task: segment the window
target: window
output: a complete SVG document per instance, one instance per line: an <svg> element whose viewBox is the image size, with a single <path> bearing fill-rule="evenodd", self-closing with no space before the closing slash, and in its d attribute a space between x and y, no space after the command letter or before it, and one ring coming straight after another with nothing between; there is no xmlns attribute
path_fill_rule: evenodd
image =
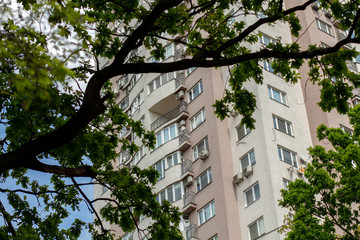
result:
<svg viewBox="0 0 360 240"><path fill-rule="evenodd" d="M169 168L176 165L181 162L182 157L182 153L180 152L176 152L174 153L169 155L164 158L154 165L155 170L157 170L158 171L160 175L158 179L159 180L163 178L164 176L164 171Z"/></svg>
<svg viewBox="0 0 360 240"><path fill-rule="evenodd" d="M165 60L174 55L174 45L172 44L168 44L170 45L165 46L164 60Z"/></svg>
<svg viewBox="0 0 360 240"><path fill-rule="evenodd" d="M287 191L288 187L288 186L290 182L290 180L286 180L288 179L283 178L283 183L284 189L286 189Z"/></svg>
<svg viewBox="0 0 360 240"><path fill-rule="evenodd" d="M340 127L344 132L349 134L351 137L353 134L353 130L351 130L351 129L346 127L342 125L340 125Z"/></svg>
<svg viewBox="0 0 360 240"><path fill-rule="evenodd" d="M246 206L248 206L249 205L255 201L260 198L260 192L259 183L257 183L251 187L247 190L245 192L245 198Z"/></svg>
<svg viewBox="0 0 360 240"><path fill-rule="evenodd" d="M277 41L273 38L269 36L262 33L260 34L262 34L260 38L260 42L265 45L269 45L271 43L275 44L276 42Z"/></svg>
<svg viewBox="0 0 360 240"><path fill-rule="evenodd" d="M251 129L247 127L244 125L238 125L236 128L237 133L238 141L245 137L245 136L251 132Z"/></svg>
<svg viewBox="0 0 360 240"><path fill-rule="evenodd" d="M212 182L212 177L211 168L209 168L206 172L200 175L201 176L196 179L196 191L198 192L202 189L206 187L208 184Z"/></svg>
<svg viewBox="0 0 360 240"><path fill-rule="evenodd" d="M254 150L252 150L249 152L244 156L240 158L241 166L243 172L246 167L247 169L247 166L252 166L256 164L255 155Z"/></svg>
<svg viewBox="0 0 360 240"><path fill-rule="evenodd" d="M127 95L124 99L123 98L119 104L119 106L122 110L126 110L128 108L129 104L129 99Z"/></svg>
<svg viewBox="0 0 360 240"><path fill-rule="evenodd" d="M325 49L330 47L330 46L322 42L321 41L320 48L321 48Z"/></svg>
<svg viewBox="0 0 360 240"><path fill-rule="evenodd" d="M131 155L130 155L128 150L120 152L119 157L119 165L125 162L131 158Z"/></svg>
<svg viewBox="0 0 360 240"><path fill-rule="evenodd" d="M177 126L176 123L164 129L156 134L156 140L155 149L162 145L178 136Z"/></svg>
<svg viewBox="0 0 360 240"><path fill-rule="evenodd" d="M201 123L205 121L206 117L205 119L205 110L204 108L198 112L194 117L190 119L191 126L191 130L193 130L198 127Z"/></svg>
<svg viewBox="0 0 360 240"><path fill-rule="evenodd" d="M130 87L129 85L130 89L132 89L140 78L141 78L142 74L134 74L130 81Z"/></svg>
<svg viewBox="0 0 360 240"><path fill-rule="evenodd" d="M319 29L324 32L332 36L333 36L333 31L331 25L328 24L321 20L317 19L316 20L318 28Z"/></svg>
<svg viewBox="0 0 360 240"><path fill-rule="evenodd" d="M128 233L121 238L123 240L132 240L133 239L132 236L134 234L130 233Z"/></svg>
<svg viewBox="0 0 360 240"><path fill-rule="evenodd" d="M209 240L218 240L218 235L214 235L216 236L211 237Z"/></svg>
<svg viewBox="0 0 360 240"><path fill-rule="evenodd" d="M233 24L235 21L234 10L232 9L229 13L227 17L228 17L227 25L229 26Z"/></svg>
<svg viewBox="0 0 360 240"><path fill-rule="evenodd" d="M144 101L143 90L135 97L135 98L131 106L131 115L132 115L138 110L140 106L143 102Z"/></svg>
<svg viewBox="0 0 360 240"><path fill-rule="evenodd" d="M204 207L198 211L199 221L200 225L204 223L214 216L215 216L215 205L213 200L212 202L208 204Z"/></svg>
<svg viewBox="0 0 360 240"><path fill-rule="evenodd" d="M176 76L176 72L169 72L171 73L167 73L161 74L161 75L157 77L148 84L149 86L149 94L151 93L158 88L167 82L175 78Z"/></svg>
<svg viewBox="0 0 360 240"><path fill-rule="evenodd" d="M128 75L124 75L126 76L122 76L117 82L117 90L121 90L122 86L126 85L128 83L129 79Z"/></svg>
<svg viewBox="0 0 360 240"><path fill-rule="evenodd" d="M202 150L207 149L209 149L208 144L208 139L207 137L205 138L201 141L193 148L193 152L194 160L198 159L199 158L199 154Z"/></svg>
<svg viewBox="0 0 360 240"><path fill-rule="evenodd" d="M139 150L135 155L133 159L133 166L134 166L144 157L145 153L145 147L143 144L139 149Z"/></svg>
<svg viewBox="0 0 360 240"><path fill-rule="evenodd" d="M199 94L203 92L203 87L202 80L200 81L196 84L195 85L192 89L190 89L188 93L189 95L189 102L190 102L196 98Z"/></svg>
<svg viewBox="0 0 360 240"><path fill-rule="evenodd" d="M250 225L249 224L250 239L253 240L257 239L260 236L265 233L264 225L264 221L262 217L261 218L257 220L257 221Z"/></svg>
<svg viewBox="0 0 360 240"><path fill-rule="evenodd" d="M291 123L276 116L273 116L273 120L274 128L288 134L289 135L293 135L292 132L292 128Z"/></svg>
<svg viewBox="0 0 360 240"><path fill-rule="evenodd" d="M261 12L257 12L256 15L256 17L260 19L268 17L267 16L267 15Z"/></svg>
<svg viewBox="0 0 360 240"><path fill-rule="evenodd" d="M109 189L108 186L104 185L102 185L102 194L103 194Z"/></svg>
<svg viewBox="0 0 360 240"><path fill-rule="evenodd" d="M360 99L359 98L355 98L352 102L354 106L359 105L360 103Z"/></svg>
<svg viewBox="0 0 360 240"><path fill-rule="evenodd" d="M186 69L186 72L187 76L191 74L192 72L196 70L196 67L193 67Z"/></svg>
<svg viewBox="0 0 360 240"><path fill-rule="evenodd" d="M279 159L284 162L294 166L297 167L297 159L296 153L292 152L281 147L278 147L278 151Z"/></svg>
<svg viewBox="0 0 360 240"><path fill-rule="evenodd" d="M269 97L274 100L283 104L287 105L286 94L286 93L280 91L269 86L268 85L268 89Z"/></svg>
<svg viewBox="0 0 360 240"><path fill-rule="evenodd" d="M270 72L274 72L274 70L271 65L271 62L267 60L263 60L263 63L264 69Z"/></svg>
<svg viewBox="0 0 360 240"><path fill-rule="evenodd" d="M168 187L164 190L159 193L156 197L156 201L157 201L160 203L165 200L170 201L168 202L172 203L181 199L183 195L183 188L181 182L178 182Z"/></svg>

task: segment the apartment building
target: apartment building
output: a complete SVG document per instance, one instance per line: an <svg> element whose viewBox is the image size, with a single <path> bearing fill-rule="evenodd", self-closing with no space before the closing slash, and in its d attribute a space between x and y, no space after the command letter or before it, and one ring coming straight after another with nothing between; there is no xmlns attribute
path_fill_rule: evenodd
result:
<svg viewBox="0 0 360 240"><path fill-rule="evenodd" d="M254 114L256 130L251 130L240 124L241 116L233 112L230 117L222 121L216 118L212 104L224 96L224 92L228 87L229 67L215 69L195 68L165 74L127 75L114 80L114 89L119 92L119 106L136 120L141 120L147 130L155 130L156 144L154 151L141 146L141 141L132 134L131 129L124 128L120 136L133 141L140 146L140 151L132 157L128 152L121 152L117 164L136 165L142 168L153 166L160 174L159 180L154 189L159 202L167 200L179 208L183 215L180 227L186 240L240 240L256 239L269 240L284 239L277 230L284 224L284 216L289 213L287 209L283 209L278 206L278 201L281 197L280 189L287 188L287 184L297 178L303 178L303 169L308 161L307 148L313 144L318 144L315 128L321 123L336 127L343 126L346 131L350 128L347 117L339 115L335 112L323 113L316 104L319 100L319 87L307 84L307 66L300 70L302 81L295 84L288 83L274 73L269 61L258 62L263 68L264 82L261 86L249 81L245 87L256 96L257 108ZM292 38L288 24L278 23L272 26L263 26L257 30L262 36L258 43L249 47L254 51L272 42L279 41L289 43L296 40L304 47L314 43L331 45L337 40L336 25L323 10L312 7L300 13L300 19L305 30L300 39ZM172 61L186 57L183 46L168 43L164 61ZM112 226L123 239L138 239L138 232L126 233ZM154 61L146 51L140 47L135 54L143 56L149 61ZM141 229L151 223L149 219L140 217L138 224ZM248 16L243 20L249 25L262 16ZM95 195L108 195L106 189L95 188ZM286 1L286 7L290 7L295 1ZM95 204L96 209L100 209L104 203Z"/></svg>

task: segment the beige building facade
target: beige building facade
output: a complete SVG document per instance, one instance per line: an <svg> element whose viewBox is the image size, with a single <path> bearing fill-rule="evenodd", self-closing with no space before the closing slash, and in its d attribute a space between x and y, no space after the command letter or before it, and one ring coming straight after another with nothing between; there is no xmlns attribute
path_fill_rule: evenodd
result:
<svg viewBox="0 0 360 240"><path fill-rule="evenodd" d="M140 146L140 151L132 157L126 152L121 152L118 161L119 165L136 165L142 168L153 166L161 175L154 189L158 201L167 200L179 208L183 215L180 227L186 240L248 240L256 239L269 240L284 239L277 230L284 224L284 216L290 213L277 205L281 195L280 190L286 188L287 184L297 178L304 178L301 169L309 159L307 152L307 147L319 143L316 139L316 127L321 123L335 127L343 126L350 129L347 117L339 115L335 112L323 113L316 104L319 100L319 88L307 83L307 69L305 65L300 71L302 80L295 84L288 83L272 72L271 63L258 61L263 68L264 80L262 86L251 82L246 83L246 88L256 96L257 108L254 114L256 129L251 131L245 126L240 126L241 116L235 113L223 121L216 118L212 104L224 96L224 91L228 88L229 68L210 69L198 68L164 74L128 75L114 80L115 91L119 92L118 102L123 109L136 120L141 120L146 129L155 131L157 142L154 151ZM262 36L260 42L251 46L254 51L271 42L278 41L286 43L297 41L304 47L310 44L325 44L330 45L337 41L336 28L321 9L310 8L299 14L303 29L307 29L298 40L291 37L289 26L284 23L278 23L272 26L263 26L257 30ZM182 46L170 44L166 48L166 61L172 61L185 57ZM119 134L141 146L141 141L132 134L131 129L125 129ZM138 239L138 233L124 233L113 227L125 239ZM323 31L319 21L323 21L333 28L333 36ZM108 190L95 187L95 196L108 196ZM151 220L139 217L139 228L146 228ZM140 48L136 53L151 61L149 53ZM255 22L258 18L254 15L244 19L247 25ZM95 209L101 209L106 203L96 202ZM285 1L285 6L289 7L299 1Z"/></svg>

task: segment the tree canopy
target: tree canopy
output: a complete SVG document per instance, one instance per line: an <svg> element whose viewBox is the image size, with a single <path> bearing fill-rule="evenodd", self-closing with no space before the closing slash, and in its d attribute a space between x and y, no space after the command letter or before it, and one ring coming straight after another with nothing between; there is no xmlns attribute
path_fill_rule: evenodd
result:
<svg viewBox="0 0 360 240"><path fill-rule="evenodd" d="M138 146L117 136L124 126L129 126L148 148L154 147L155 138L152 132L145 130L140 122L135 121L125 114L116 102L116 95L112 90L111 78L129 74L164 73L196 67L208 68L234 65L225 97L213 104L216 112L222 120L234 109L243 116L242 122L253 128L252 114L256 106L255 96L243 87L244 82L253 81L261 85L263 77L258 61L265 59L271 60L275 72L289 82L296 82L300 78L296 71L308 59L311 80L322 86L322 99L320 106L326 111L336 108L343 113L348 112L347 100L353 88L359 87L359 75L347 70L346 63L358 54L355 50L343 50L342 46L349 43L360 43L359 29L360 1L319 1L322 8L331 10L340 27L349 30L348 36L326 49L314 45L302 50L297 42L288 44L277 42L255 51L247 47L258 41L260 36L257 30L260 26L280 22L288 23L294 36L298 36L301 29L296 13L310 7L316 0L310 0L285 10L283 0L201 0L197 1L167 0L139 0L25 1L19 0L15 3L7 0L0 2L0 114L0 124L6 132L0 142L0 175L3 183L12 178L17 181L18 189L8 189L4 183L0 189L1 198L0 211L5 223L0 232L1 238L21 239L25 237L36 239L77 239L85 223L77 218L70 229L60 229L61 222L69 216L68 208L77 209L83 200L95 214L94 226L87 226L97 239L112 239L112 232L103 226L102 219L118 225L127 232L136 228L136 216L144 215L153 219L155 223L147 230L152 239L181 239L178 211L168 203L158 204L151 189L156 182L158 174L155 170L126 167L119 170L114 167L114 159L118 156L117 146L121 145L122 150L128 149L133 154L138 151ZM90 199L82 190L82 185L102 185L111 191L110 203L99 214L92 206L94 202L106 199ZM171 41L182 49L186 47L186 57L163 62L166 45ZM28 170L51 173L51 185L44 185L27 175ZM136 55L136 48L144 47L154 61ZM35 196L42 207L33 206L27 202L27 196ZM245 24L244 18L262 13L251 25ZM100 68L102 59L109 59L109 65ZM92 179L87 183L78 183L83 176ZM335 77L340 80L332 83L328 76ZM74 87L86 83L85 89ZM95 57L95 65L89 60Z"/></svg>

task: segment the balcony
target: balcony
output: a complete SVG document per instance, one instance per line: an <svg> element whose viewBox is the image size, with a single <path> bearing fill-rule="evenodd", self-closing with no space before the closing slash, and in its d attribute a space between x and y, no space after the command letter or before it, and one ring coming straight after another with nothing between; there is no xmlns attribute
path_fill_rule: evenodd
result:
<svg viewBox="0 0 360 240"><path fill-rule="evenodd" d="M182 177L182 179L185 178L190 175L193 176L193 164L192 160L187 159L183 161L181 165Z"/></svg>
<svg viewBox="0 0 360 240"><path fill-rule="evenodd" d="M188 130L186 129L182 130L179 134L179 150L183 152L188 149L191 145L190 138L190 134Z"/></svg>
<svg viewBox="0 0 360 240"><path fill-rule="evenodd" d="M191 224L187 227L186 227L185 231L186 229L186 239L188 240L192 240L199 239L198 237L198 233L197 229L198 229L197 225L192 223L193 224Z"/></svg>
<svg viewBox="0 0 360 240"><path fill-rule="evenodd" d="M167 122L171 120L176 118L177 120L178 121L184 119L186 119L188 116L189 115L187 111L187 103L183 101L181 101L176 108L168 112L157 119L150 125L152 131L156 129Z"/></svg>
<svg viewBox="0 0 360 240"><path fill-rule="evenodd" d="M192 191L187 191L184 195L183 197L184 205L182 212L184 215L188 215L189 214L195 210L197 206L194 200L195 198L195 193Z"/></svg>
<svg viewBox="0 0 360 240"><path fill-rule="evenodd" d="M178 73L175 79L175 93L179 92L181 90L186 90L187 88L185 84L185 76L184 71Z"/></svg>

